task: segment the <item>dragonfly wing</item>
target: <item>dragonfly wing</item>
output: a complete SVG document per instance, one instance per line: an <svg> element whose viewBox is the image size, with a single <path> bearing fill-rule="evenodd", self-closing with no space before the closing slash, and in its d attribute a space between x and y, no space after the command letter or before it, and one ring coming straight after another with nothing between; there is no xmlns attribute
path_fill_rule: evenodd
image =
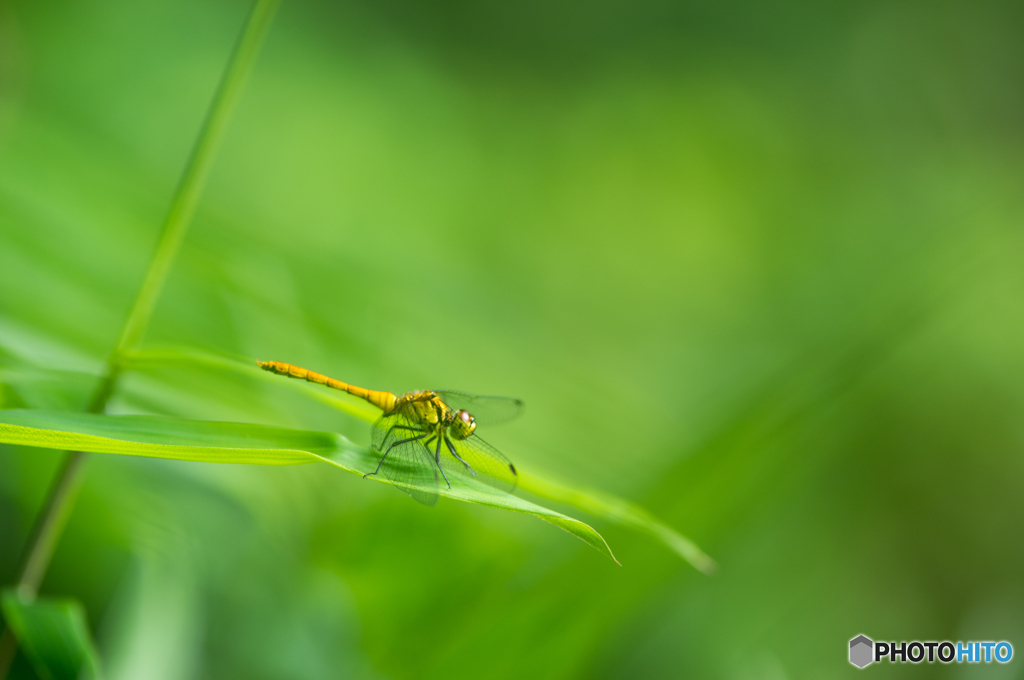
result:
<svg viewBox="0 0 1024 680"><path fill-rule="evenodd" d="M435 505L438 499L438 468L421 440L397 445L392 448L381 468L386 477L394 483L399 490L406 493L418 502L430 506Z"/></svg>
<svg viewBox="0 0 1024 680"><path fill-rule="evenodd" d="M495 448L474 434L463 440L457 440L446 434L442 449L441 464L445 471L467 476L509 493L513 492L517 484L517 474L512 463Z"/></svg>
<svg viewBox="0 0 1024 680"><path fill-rule="evenodd" d="M524 404L522 400L507 397L474 395L452 390L438 390L434 392L453 410L463 409L469 412L478 422L490 425L500 424L514 419L521 414Z"/></svg>
<svg viewBox="0 0 1024 680"><path fill-rule="evenodd" d="M421 429L404 411L383 415L375 421L371 428L371 448L375 451L383 453L389 445L396 441L423 433Z"/></svg>
<svg viewBox="0 0 1024 680"><path fill-rule="evenodd" d="M438 468L431 453L423 443L430 437L402 413L381 417L375 422L371 431L371 443L373 450L381 456L378 469L399 489L420 503L431 506L437 503Z"/></svg>

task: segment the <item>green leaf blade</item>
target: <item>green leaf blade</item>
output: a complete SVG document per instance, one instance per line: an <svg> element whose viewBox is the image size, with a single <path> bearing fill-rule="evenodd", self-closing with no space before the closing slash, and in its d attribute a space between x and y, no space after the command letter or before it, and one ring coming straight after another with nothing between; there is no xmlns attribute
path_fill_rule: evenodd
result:
<svg viewBox="0 0 1024 680"><path fill-rule="evenodd" d="M32 410L0 410L0 442L25 446L151 457L185 461L237 464L288 465L324 462L361 476L374 471L378 461L375 453L334 433L295 430L254 424L214 422L151 416L123 416ZM452 499L535 516L572 534L618 563L607 544L597 531L580 521L465 477L453 477L451 488L441 487L439 494ZM388 480L375 476L370 480L390 484Z"/></svg>
<svg viewBox="0 0 1024 680"><path fill-rule="evenodd" d="M601 517L617 524L645 532L655 537L701 572L710 574L717 570L717 563L702 551L696 544L659 520L643 508L618 497L595 490L575 487L555 480L548 476L529 475L523 474L521 478L521 488L533 494L578 508L592 515Z"/></svg>
<svg viewBox="0 0 1024 680"><path fill-rule="evenodd" d="M68 429L27 425L23 423L54 425L51 412L21 411L4 411L0 423L0 441L10 444L56 449L161 458L177 460L214 463L270 465L291 465L317 462L316 456L309 451L300 449L245 446L239 447L186 444L182 438L175 444L145 441L148 418L140 417L135 424L142 427L115 428L108 437L92 433L111 430L96 422L97 417L91 414L69 413L63 427L70 428L76 425L91 432L82 432ZM92 427L84 427L90 419ZM43 418L31 417L41 413Z"/></svg>
<svg viewBox="0 0 1024 680"><path fill-rule="evenodd" d="M100 680L99 659L89 633L83 606L74 600L41 598L37 599L27 597L11 588L3 592L0 598L4 619L39 676L44 680Z"/></svg>
<svg viewBox="0 0 1024 680"><path fill-rule="evenodd" d="M520 467L519 489L556 502L565 503L597 517L646 533L660 541L683 559L705 574L712 574L718 565L692 541L655 517L644 508L611 494L591 489L578 488L555 480L549 476L525 473ZM245 376L277 385L298 392L371 424L380 415L379 411L352 397L296 380L284 380L256 368L256 362L250 359L226 356L188 347L165 347L134 352L129 359L136 368L148 365L197 365Z"/></svg>

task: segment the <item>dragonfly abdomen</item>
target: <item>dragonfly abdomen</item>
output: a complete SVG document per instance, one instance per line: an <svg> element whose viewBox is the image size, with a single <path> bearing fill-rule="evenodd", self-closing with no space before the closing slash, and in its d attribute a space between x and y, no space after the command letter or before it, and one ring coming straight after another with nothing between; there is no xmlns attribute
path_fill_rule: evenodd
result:
<svg viewBox="0 0 1024 680"><path fill-rule="evenodd" d="M343 391L365 400L387 412L393 409L398 400L396 396L389 392L370 390L352 385L300 367L282 362L269 361L265 362L257 362L260 368L274 373L323 385Z"/></svg>

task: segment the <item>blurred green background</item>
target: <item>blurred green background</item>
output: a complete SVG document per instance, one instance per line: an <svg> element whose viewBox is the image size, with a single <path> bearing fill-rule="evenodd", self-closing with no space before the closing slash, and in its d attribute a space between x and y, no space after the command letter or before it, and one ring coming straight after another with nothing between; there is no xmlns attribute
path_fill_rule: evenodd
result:
<svg viewBox="0 0 1024 680"><path fill-rule="evenodd" d="M791 678L849 677L848 639L1007 639L1024 651L1024 5L1018 2L530 2L284 1L232 125L192 229L157 309L147 345L183 345L296 363L356 384L395 391L437 386L526 399L525 418L487 434L517 465L636 500L697 542L721 564L708 578L647 537L592 519L623 563L620 569L568 534L528 517L443 500L434 510L324 465L274 469L97 456L42 591L83 599L110 678ZM250 5L242 0L53 3L7 0L0 4L0 395L3 407L82 408L123 323L187 154ZM197 369L155 367L128 375L110 410L336 430L365 444L369 427L273 384ZM7 446L0 448L0 581L9 584L60 454ZM1024 664L1001 666L880 665L866 671L881 677L1022 678Z"/></svg>

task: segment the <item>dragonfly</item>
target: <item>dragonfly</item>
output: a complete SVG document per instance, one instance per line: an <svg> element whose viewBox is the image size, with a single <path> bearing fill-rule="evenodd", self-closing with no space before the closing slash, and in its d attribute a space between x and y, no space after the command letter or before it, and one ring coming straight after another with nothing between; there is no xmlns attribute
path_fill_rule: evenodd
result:
<svg viewBox="0 0 1024 680"><path fill-rule="evenodd" d="M346 392L367 401L384 411L371 427L371 449L380 456L376 469L363 478L382 473L398 488L425 505L435 505L441 480L451 489L450 475L465 475L508 493L514 492L518 476L514 465L501 453L477 434L477 417L488 426L512 420L522 412L523 402L518 399L494 396L479 396L451 390L426 390L409 392L399 396L389 392L364 389L285 362L258 362L259 367L272 373L323 385Z"/></svg>

